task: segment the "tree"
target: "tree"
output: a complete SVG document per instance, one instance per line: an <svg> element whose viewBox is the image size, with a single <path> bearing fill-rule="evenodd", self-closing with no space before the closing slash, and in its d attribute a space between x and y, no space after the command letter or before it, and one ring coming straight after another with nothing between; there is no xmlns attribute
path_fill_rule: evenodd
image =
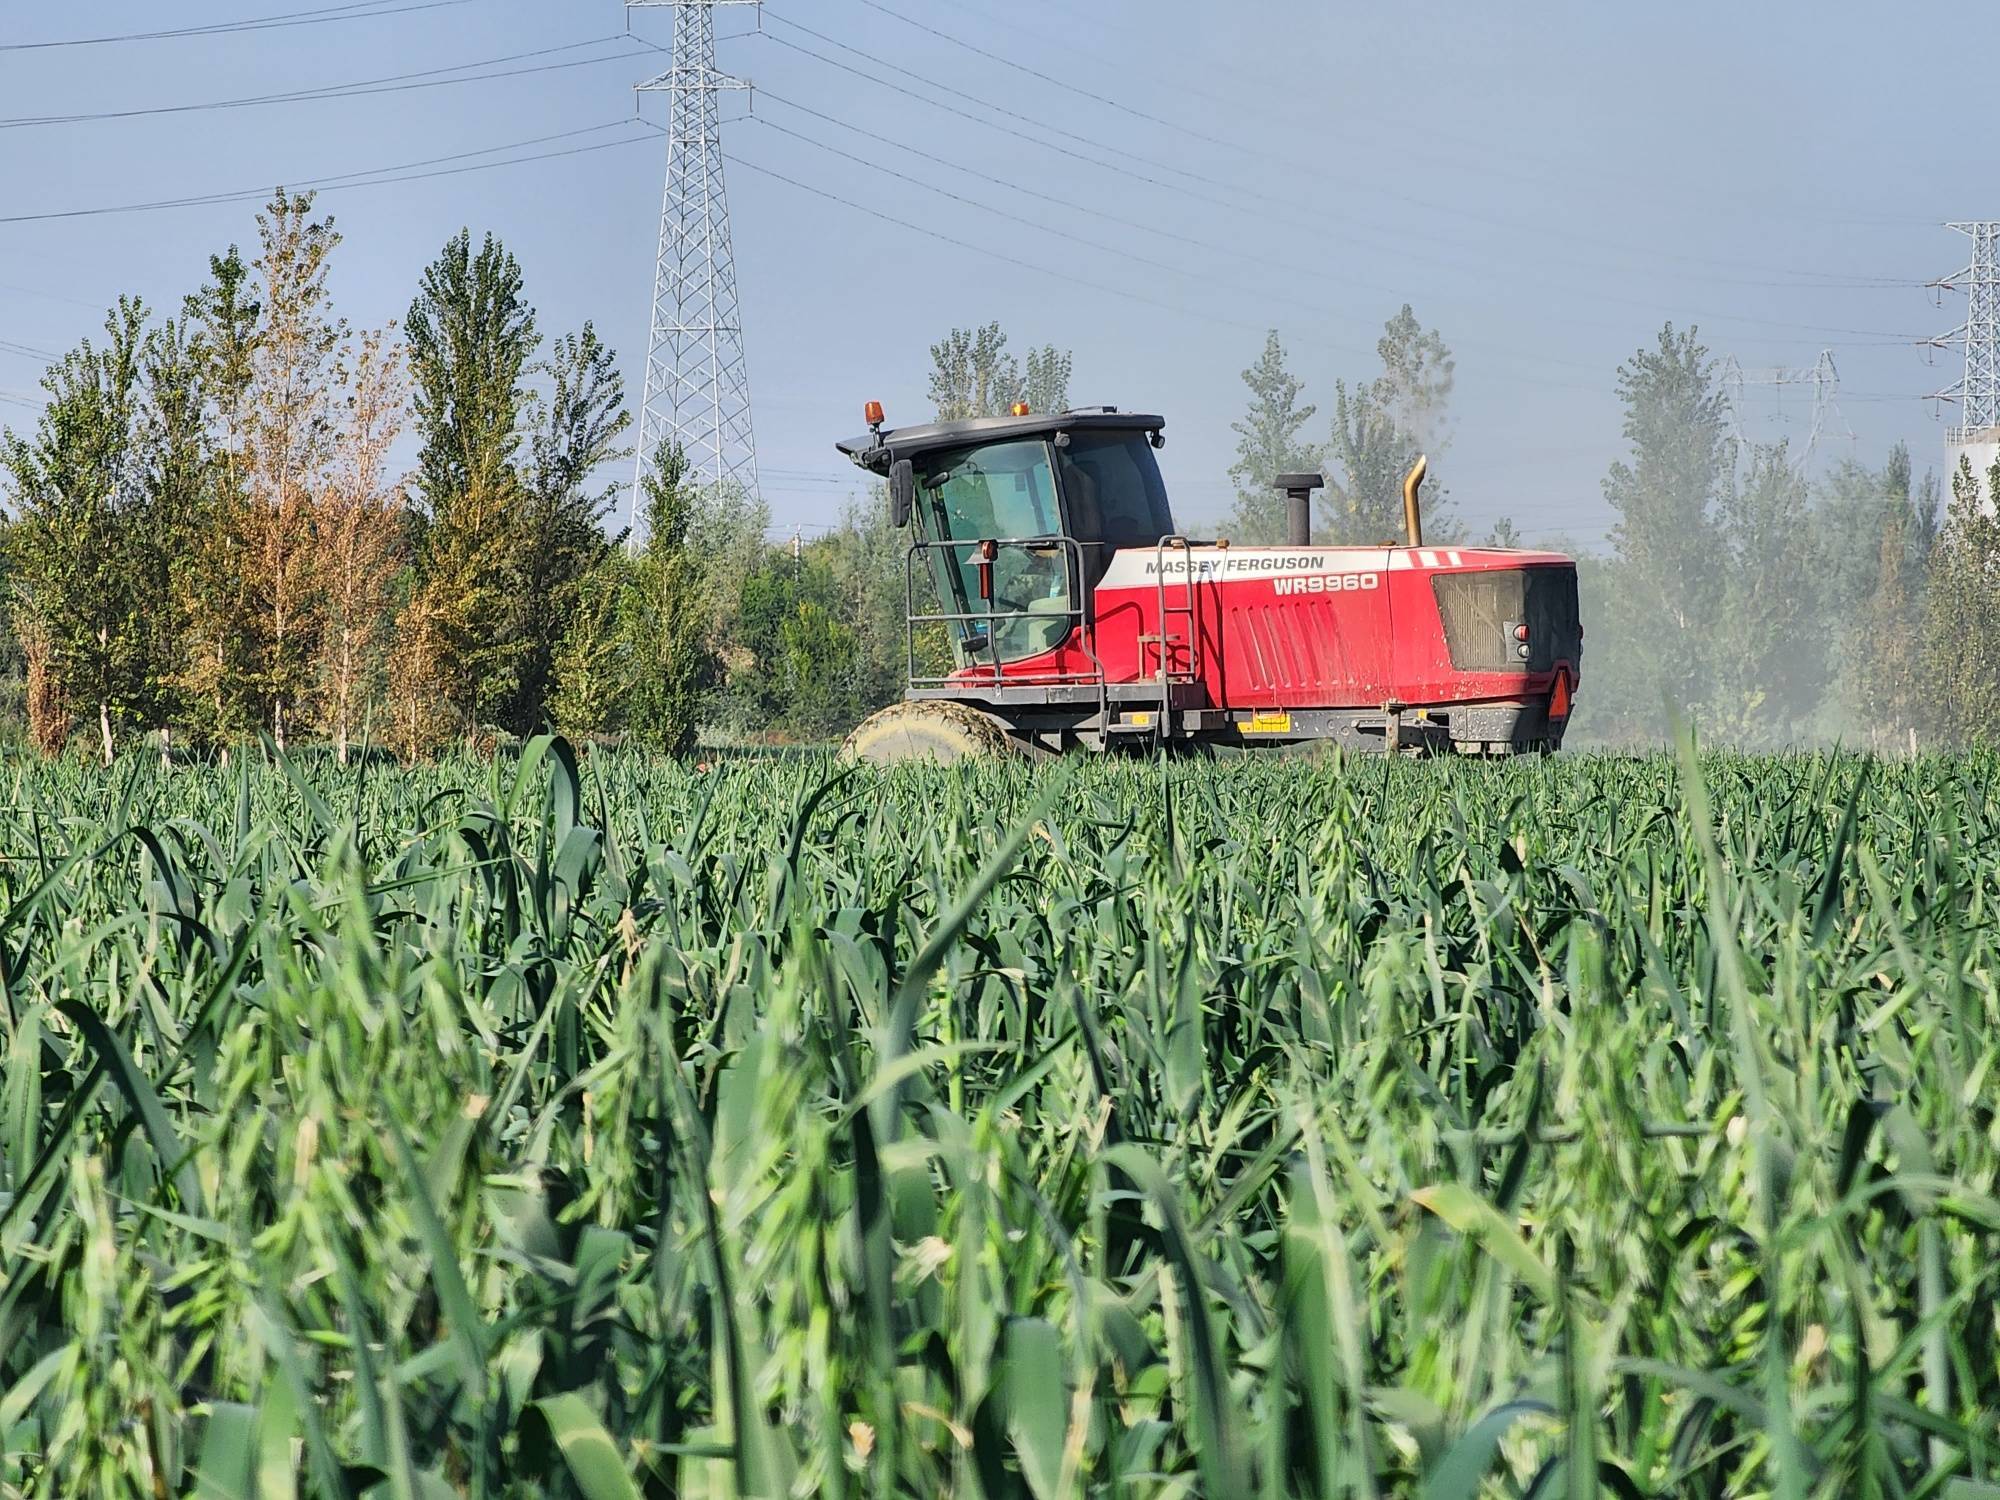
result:
<svg viewBox="0 0 2000 1500"><path fill-rule="evenodd" d="M276 743L283 749L294 719L310 720L314 675L326 622L316 546L317 508L326 485L336 423L339 348L347 330L331 314L326 281L330 256L341 241L331 219L314 219L312 194L288 195L281 189L259 219L262 322L250 355L242 465L246 494L242 522L244 574L254 632L251 689Z"/></svg>
<svg viewBox="0 0 2000 1500"><path fill-rule="evenodd" d="M855 671L860 707L867 713L900 699L909 675L910 642L907 623L913 588L916 613L938 614L934 577L928 559L918 558L912 579L906 539L892 526L886 488L877 483L866 498L847 505L837 527L809 547L814 557L824 562L857 636ZM915 644L919 672L938 674L948 671L949 651L941 626L920 628Z"/></svg>
<svg viewBox="0 0 2000 1500"><path fill-rule="evenodd" d="M689 483L685 455L680 449L663 444L654 454L641 483L646 540L627 571L617 610L616 638L622 642L629 680L624 711L625 725L637 741L677 756L695 746L702 695L717 674L717 661L709 641L708 592L702 572L702 557L694 545L694 525L699 513L699 489Z"/></svg>
<svg viewBox="0 0 2000 1500"><path fill-rule="evenodd" d="M1918 723L1924 573L1938 524L1936 475L1915 486L1909 449L1899 442L1880 471L1850 460L1839 465L1824 482L1813 511L1816 552L1814 588L1827 639L1835 642L1838 691L1831 706L1840 712L1827 727L1845 735L1854 723L1877 745L1902 744Z"/></svg>
<svg viewBox="0 0 2000 1500"><path fill-rule="evenodd" d="M1068 410L1070 406L1069 390L1073 366L1073 354L1068 351L1061 351L1051 344L1027 351L1021 397L1034 413L1056 413Z"/></svg>
<svg viewBox="0 0 2000 1500"><path fill-rule="evenodd" d="M1611 533L1616 561L1607 655L1617 663L1612 676L1626 700L1622 706L1634 722L1656 723L1661 694L1682 708L1699 703L1711 681L1710 656L1716 613L1725 584L1727 556L1714 510L1734 464L1734 446L1725 434L1725 399L1716 382L1713 365L1693 329L1678 332L1668 323L1652 349L1641 349L1619 369L1618 388L1626 409L1623 430L1631 449L1629 459L1614 463L1603 485L1606 500L1619 518Z"/></svg>
<svg viewBox="0 0 2000 1500"><path fill-rule="evenodd" d="M1383 372L1363 387L1336 382L1336 398L1327 487L1322 505L1322 534L1338 545L1379 545L1403 536L1402 484L1420 456L1432 460L1424 496L1425 534L1433 540L1445 540L1456 531L1447 493L1435 470L1448 441L1446 419L1456 366L1439 333L1424 329L1407 303L1387 323L1377 346Z"/></svg>
<svg viewBox="0 0 2000 1500"><path fill-rule="evenodd" d="M805 740L820 740L846 730L864 714L859 665L860 638L826 559L774 554L744 585L741 636L751 662L737 675L749 698L757 730Z"/></svg>
<svg viewBox="0 0 2000 1500"><path fill-rule="evenodd" d="M1930 688L1933 730L1949 744L1986 746L2000 742L2000 523L1983 503L1982 485L1967 459L1961 458L1946 518L1931 555L1924 627L1926 677ZM2000 479L1998 464L1988 480Z"/></svg>
<svg viewBox="0 0 2000 1500"><path fill-rule="evenodd" d="M399 716L406 725L450 723L462 734L481 722L495 722L521 699L531 648L526 632L527 586L524 561L530 546L522 479L517 468L527 368L539 342L534 310L525 300L520 266L490 234L475 253L468 232L460 232L425 271L406 323L419 450L414 491L418 528L416 608L424 630L404 633L394 677L401 692L416 692L427 704L403 704Z"/></svg>
<svg viewBox="0 0 2000 1500"><path fill-rule="evenodd" d="M139 300L124 297L106 319L107 344L100 350L87 340L46 372L42 384L50 397L31 440L6 432L0 456L20 522L10 533L16 621L26 647L31 738L47 752L67 741L75 709L94 711L103 761L111 762L120 729L140 717L146 704L147 648L133 587L134 436L147 343L147 312Z"/></svg>
<svg viewBox="0 0 2000 1500"><path fill-rule="evenodd" d="M326 704L325 727L332 733L339 763L347 764L351 739L374 694L393 581L402 564L405 529L403 485L389 476L390 454L402 431L409 388L400 353L387 330L365 334L351 355L350 384L334 440L331 471L320 508L318 547L326 619L316 673Z"/></svg>
<svg viewBox="0 0 2000 1500"><path fill-rule="evenodd" d="M1337 382L1334 426L1325 493L1321 503L1321 534L1336 545L1382 546L1404 536L1403 483L1423 450L1415 438L1398 426L1371 386L1350 390L1344 382ZM1440 493L1426 490L1427 534L1438 540L1449 526Z"/></svg>
<svg viewBox="0 0 2000 1500"><path fill-rule="evenodd" d="M1831 667L1826 622L1816 598L1817 567L1805 483L1791 463L1788 446L1780 444L1752 449L1744 477L1726 486L1717 509L1717 535L1725 558L1726 584L1719 613L1708 629L1713 674L1707 697L1712 721L1726 739L1754 743L1784 743L1797 740L1826 695Z"/></svg>
<svg viewBox="0 0 2000 1500"><path fill-rule="evenodd" d="M1278 332L1272 330L1257 363L1242 373L1251 394L1251 404L1243 419L1231 425L1238 436L1237 461L1228 472L1236 488L1236 503L1227 524L1233 540L1250 544L1277 543L1285 540L1286 500L1274 487L1279 474L1317 471L1323 456L1314 445L1300 441L1300 433L1317 413L1317 406L1300 404L1303 383L1290 374Z"/></svg>
<svg viewBox="0 0 2000 1500"><path fill-rule="evenodd" d="M978 329L954 329L930 350L933 368L928 390L940 422L1007 415L1015 404L1025 402L1036 413L1067 410L1073 356L1050 345L1028 351L1025 377L1019 362L1007 350L1008 338L996 321Z"/></svg>
<svg viewBox="0 0 2000 1500"><path fill-rule="evenodd" d="M134 707L142 719L158 728L163 758L171 758L173 727L187 719L198 647L195 628L207 539L220 520L223 471L208 422L205 374L211 365L198 337L191 336L184 324L169 321L148 342L144 359L144 392L135 430L136 488L130 521L133 545L127 550L128 585L132 591L145 671Z"/></svg>
<svg viewBox="0 0 2000 1500"><path fill-rule="evenodd" d="M557 339L547 366L553 388L547 399L531 405L531 460L524 493L522 576L527 600L522 625L526 639L513 701L504 707L500 721L512 732L524 736L545 727L555 677L553 650L570 632L587 583L616 544L603 531L618 491L616 484L592 488L592 480L607 463L630 456L617 443L632 424L614 354L587 323L579 334Z"/></svg>
<svg viewBox="0 0 2000 1500"><path fill-rule="evenodd" d="M1525 545L1523 539L1511 517L1502 516L1494 523L1483 544L1488 547L1503 549L1518 549Z"/></svg>
<svg viewBox="0 0 2000 1500"><path fill-rule="evenodd" d="M770 549L766 540L771 522L767 504L737 485L711 485L691 494L688 540L706 647L717 665L701 708L702 721L742 734L760 727L760 712L746 688L757 654L744 642L744 594L749 582L763 567Z"/></svg>
<svg viewBox="0 0 2000 1500"><path fill-rule="evenodd" d="M550 654L553 688L549 701L549 718L555 730L576 744L623 729L637 682L631 643L623 632L621 614L630 590L632 567L615 547L577 584L568 626Z"/></svg>
<svg viewBox="0 0 2000 1500"><path fill-rule="evenodd" d="M1451 441L1446 427L1448 407L1455 383L1455 361L1438 332L1424 329L1407 302L1386 324L1384 334L1376 346L1384 368L1370 388L1375 405L1437 465Z"/></svg>
<svg viewBox="0 0 2000 1500"><path fill-rule="evenodd" d="M1877 555L1876 586L1858 612L1849 659L1849 696L1864 731L1877 749L1898 745L1921 726L1925 696L1923 565L1916 550L1922 544L1909 513L1893 505L1885 511Z"/></svg>
<svg viewBox="0 0 2000 1500"><path fill-rule="evenodd" d="M183 319L201 363L200 380L219 469L207 521L197 537L187 576L186 633L179 668L182 707L197 738L221 744L250 732L258 721L258 707L252 700L254 624L246 581L246 494L243 458L253 357L263 317L250 267L233 244L225 256L210 256L210 281L183 302Z"/></svg>

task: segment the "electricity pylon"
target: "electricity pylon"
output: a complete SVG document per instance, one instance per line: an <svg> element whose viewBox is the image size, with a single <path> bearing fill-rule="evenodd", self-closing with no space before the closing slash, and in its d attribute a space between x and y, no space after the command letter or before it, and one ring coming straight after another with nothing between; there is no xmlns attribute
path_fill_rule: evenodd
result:
<svg viewBox="0 0 2000 1500"><path fill-rule="evenodd" d="M1808 386L1812 393L1809 431L1792 459L1795 472L1804 473L1822 439L1833 434L1837 422L1840 438L1851 443L1855 438L1838 405L1839 377L1832 350L1823 350L1813 367L1785 367L1745 370L1733 354L1724 359L1717 379L1727 408L1728 433L1745 451L1752 445L1745 399L1745 386L1772 387L1781 400L1785 386Z"/></svg>
<svg viewBox="0 0 2000 1500"><path fill-rule="evenodd" d="M719 72L715 64L715 10L726 5L757 5L760 0L627 0L627 8L669 8L673 13L672 63L668 71L637 86L640 91L667 94L669 151L655 275L649 347L639 432L638 477L663 442L677 445L685 455L689 481L708 487L738 486L754 499L759 489L748 377L720 143L721 93L748 89L748 83ZM632 499L632 525L639 523L641 488L636 477Z"/></svg>

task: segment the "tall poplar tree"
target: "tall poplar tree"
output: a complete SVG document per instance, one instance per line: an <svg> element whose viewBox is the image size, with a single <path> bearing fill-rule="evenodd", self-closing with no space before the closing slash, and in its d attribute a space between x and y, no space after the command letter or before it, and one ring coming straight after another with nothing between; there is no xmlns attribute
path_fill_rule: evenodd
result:
<svg viewBox="0 0 2000 1500"><path fill-rule="evenodd" d="M90 715L105 764L114 756L120 732L143 719L147 707L148 643L132 573L139 564L132 521L137 496L134 441L147 348L147 312L139 300L126 298L107 316L104 347L86 341L48 370L41 382L50 399L30 438L8 432L0 443L0 459L19 520L9 533L16 615L29 650L31 735L47 751L61 748L77 714Z"/></svg>
<svg viewBox="0 0 2000 1500"><path fill-rule="evenodd" d="M1609 650L1595 658L1620 663L1610 683L1626 700L1616 704L1593 688L1593 699L1649 734L1659 728L1662 696L1680 709L1699 705L1711 684L1717 613L1727 580L1727 556L1716 511L1734 466L1734 445L1726 433L1726 407L1711 358L1692 328L1678 331L1668 323L1652 348L1641 348L1619 369L1618 390L1626 408L1623 428L1630 455L1613 464L1602 488L1618 519L1611 534L1617 563L1603 635Z"/></svg>
<svg viewBox="0 0 2000 1500"><path fill-rule="evenodd" d="M316 545L317 512L332 456L339 382L338 352L347 329L331 313L327 287L328 261L341 239L330 219L313 218L313 194L288 195L281 189L259 218L262 318L250 353L242 459L245 492L243 560L253 638L252 690L263 720L282 749L296 720L309 722L325 616Z"/></svg>
<svg viewBox="0 0 2000 1500"><path fill-rule="evenodd" d="M202 647L195 628L209 533L222 518L222 468L208 419L205 373L210 365L199 338L184 323L168 321L148 340L144 357L144 390L135 432L136 480L127 578L136 603L146 665L138 712L159 731L162 758L171 758L175 728L189 720L195 667Z"/></svg>
<svg viewBox="0 0 2000 1500"><path fill-rule="evenodd" d="M1455 361L1438 331L1425 329L1407 303L1386 324L1376 347L1383 371L1364 385L1337 384L1332 440L1327 450L1327 487L1322 507L1321 534L1339 545L1382 545L1404 535L1402 487L1420 455L1431 461L1424 493L1425 535L1443 541L1456 531L1439 462L1448 445L1447 412L1455 381Z"/></svg>
<svg viewBox="0 0 2000 1500"><path fill-rule="evenodd" d="M394 578L402 563L405 522L403 486L390 475L390 454L403 429L408 387L401 355L388 330L364 335L350 355L347 392L335 434L331 470L319 511L319 558L325 621L315 675L324 700L324 726L333 737L339 762L347 764L351 741L374 697Z"/></svg>
<svg viewBox="0 0 2000 1500"><path fill-rule="evenodd" d="M700 698L716 672L716 662L707 645L708 620L701 558L691 545L698 504L696 489L688 481L685 456L664 443L651 459L642 483L646 539L626 574L617 631L624 644L630 677L624 720L636 740L674 755L694 748Z"/></svg>
<svg viewBox="0 0 2000 1500"><path fill-rule="evenodd" d="M183 707L195 738L222 745L255 729L261 714L253 692L256 637L246 565L248 504L244 462L252 363L263 315L253 270L233 244L225 255L210 256L210 280L183 302L183 322L191 331L190 345L201 361L200 381L216 456L215 492L207 525L202 528L188 574L185 608L186 636L179 675Z"/></svg>
<svg viewBox="0 0 2000 1500"><path fill-rule="evenodd" d="M1226 527L1232 540L1250 544L1282 542L1285 538L1286 500L1273 488L1279 474L1316 471L1322 460L1321 450L1300 436L1319 408L1299 402L1304 386L1286 367L1286 354L1277 332L1272 330L1257 363L1242 373L1251 394L1251 404L1243 419L1231 425L1238 437L1237 460L1228 473L1236 488L1236 502Z"/></svg>
<svg viewBox="0 0 2000 1500"><path fill-rule="evenodd" d="M546 366L551 391L531 406L530 463L524 489L522 572L526 594L522 627L526 641L514 699L505 708L501 722L522 736L547 726L556 679L554 653L586 601L586 587L615 545L603 529L620 489L604 478L605 465L630 457L619 441L632 425L615 356L588 323L579 333L556 339ZM599 587L589 602L602 612L608 592Z"/></svg>
<svg viewBox="0 0 2000 1500"><path fill-rule="evenodd" d="M413 498L418 524L416 620L422 628L403 631L394 672L400 698L419 698L398 708L404 722L466 733L499 720L519 703L531 648L526 632L528 526L523 479L518 466L528 370L539 341L534 310L525 298L523 273L514 257L490 234L476 250L468 230L460 232L425 271L406 323L419 451Z"/></svg>

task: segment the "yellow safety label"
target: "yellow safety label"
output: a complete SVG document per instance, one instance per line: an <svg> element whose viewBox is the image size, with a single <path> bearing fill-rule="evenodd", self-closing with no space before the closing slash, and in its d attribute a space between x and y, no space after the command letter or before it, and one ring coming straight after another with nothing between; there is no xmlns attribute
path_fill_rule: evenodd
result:
<svg viewBox="0 0 2000 1500"><path fill-rule="evenodd" d="M1136 712L1125 715L1125 722L1136 727L1151 727L1155 720L1155 715L1150 712Z"/></svg>
<svg viewBox="0 0 2000 1500"><path fill-rule="evenodd" d="M1271 734L1290 733L1292 726L1291 716L1288 712L1278 711L1265 711L1256 713L1243 726L1246 733Z"/></svg>

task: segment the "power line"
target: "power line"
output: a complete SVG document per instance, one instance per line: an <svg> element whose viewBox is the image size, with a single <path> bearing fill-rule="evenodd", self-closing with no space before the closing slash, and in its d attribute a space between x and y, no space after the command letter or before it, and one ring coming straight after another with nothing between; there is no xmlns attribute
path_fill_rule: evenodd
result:
<svg viewBox="0 0 2000 1500"><path fill-rule="evenodd" d="M649 143L647 135L497 161L420 171L441 163L462 162L474 157L523 149L540 144L644 123L627 119L504 145L397 165L289 183L294 189L327 192L441 178ZM149 201L0 217L0 225L72 219L266 200L272 189L267 187Z"/></svg>
<svg viewBox="0 0 2000 1500"><path fill-rule="evenodd" d="M1429 212L1447 213L1491 226L1524 229L1529 232L1551 234L1569 243L1578 237L1528 224L1470 213L1451 204L1439 204L1388 188L1374 187L1330 174L1313 165L1271 157L1268 151L1179 124L1039 69L1033 68L907 14L877 0L858 0L858 3L959 48L1093 102L1236 153L1281 160L1284 165L1336 184L1343 184L1383 194ZM1790 267L1783 268L1654 250L1601 240L1593 242L1622 252L1653 255L1694 264L1808 275L1833 273L1801 273ZM1431 131L1462 148L1475 143ZM1908 285L1907 280L1883 278L1894 285ZM1007 23L1020 30L1018 21ZM1241 106L1230 102L1232 111Z"/></svg>
<svg viewBox="0 0 2000 1500"><path fill-rule="evenodd" d="M430 0L385 8L386 0L354 0L354 3L242 20L170 29L33 42L0 43L0 53L28 52L199 37L211 37L378 18L475 4L475 0Z"/></svg>
<svg viewBox="0 0 2000 1500"><path fill-rule="evenodd" d="M1141 182L1188 199L1240 214L1246 205L1104 160L1104 155L1116 155L1200 182L1216 181L1111 146L1097 139L1052 126L953 89L954 96L991 110L1017 124L999 125L954 103L943 102L894 79L883 78L772 33L760 33L766 41L986 129L1004 130L1012 140L1023 140L1129 181ZM1409 234L1384 229L1384 238L1355 233L1350 219L1342 228L1323 230L1325 237L1376 251L1386 250L1407 261L1427 261L1444 267L1493 273L1490 255L1485 255L1477 266L1468 266L1413 245ZM1847 288L1881 290L1914 286L1915 281L1890 279L1847 281L1775 282L1702 276L1691 278L1723 285L1768 286L1808 286L1814 289ZM872 62L869 55L768 11L770 18ZM1231 188L1297 215L1298 204L1247 188ZM1096 149L1095 156L1034 133L1037 127ZM1438 243L1451 243L1432 229L1427 236ZM1582 261L1574 263L1597 269L1602 262Z"/></svg>
<svg viewBox="0 0 2000 1500"><path fill-rule="evenodd" d="M448 67L275 94L186 104L70 114L0 119L0 129L15 129L261 107L272 105L371 96L524 76L629 59L634 54L628 51L595 58L460 77L441 76L547 57L591 47L632 40L620 33L604 37Z"/></svg>
<svg viewBox="0 0 2000 1500"><path fill-rule="evenodd" d="M961 38L874 0L859 0L860 4L962 49L1016 71L1145 122L1160 126L1208 143L1239 151L1245 149L1238 145L1164 117L1152 114L1009 58Z"/></svg>
<svg viewBox="0 0 2000 1500"><path fill-rule="evenodd" d="M774 102L878 144L885 144L918 158L1044 202L1160 238L1243 259L1294 275L1325 277L1325 271L1280 260L1216 241L1179 233L1163 225L1127 218L1093 205L1051 193L930 152L901 141L889 140L873 132L760 87L758 93L759 100ZM1399 290L1342 277L1342 285L1399 296ZM882 170L872 161L867 164L874 170ZM759 123L772 123L759 117Z"/></svg>
<svg viewBox="0 0 2000 1500"><path fill-rule="evenodd" d="M1204 313L1127 289L1099 283L1015 257L894 216L848 198L811 185L731 153L724 152L726 160L752 173L778 181L798 190L958 248L1016 267L1058 279L1096 292L1165 309L1231 327L1259 331L1257 325Z"/></svg>
<svg viewBox="0 0 2000 1500"><path fill-rule="evenodd" d="M1067 130L955 89L941 90L1005 118L1019 126L1044 131L1106 155L1112 155L1189 180L1275 204L1280 201L1268 195L1118 148L1098 139ZM765 31L762 38L844 71L989 128L995 128L991 121L983 120L961 108L925 97L905 85L881 78ZM767 9L766 17L838 49L874 63L867 53ZM1186 191L1149 177L1113 167L1103 161L1031 136L1044 146L1098 166L1173 191ZM1243 204L1212 199L1208 200L1240 213Z"/></svg>
<svg viewBox="0 0 2000 1500"><path fill-rule="evenodd" d="M1439 204L1392 189L1354 183L1311 165L1276 158L1268 151L1183 127L1125 105L1109 97L1013 61L894 10L876 0L860 0L864 4L930 34L1093 101L1187 133L1206 142L1240 154L1249 154L1264 160L1280 160L1284 166L1334 184L1383 195L1433 214L1446 214L1485 226L1551 236L1565 243L1595 244L1621 253L1648 256L1686 264L1770 272L1781 269L1747 262L1728 261L1633 246L1611 241L1589 239L1489 215L1475 214L1447 203ZM1882 276L1851 276L1838 273L1802 272L1790 267L1781 268L1788 279L1779 283L1706 276L1699 278L1719 284L1736 284L1749 286L1811 284L1832 287L1906 287L1918 284L1909 278ZM1295 212L1297 206L1253 189L1211 178L1112 147L1105 142L1056 129L1057 134L1094 145L1098 150L1109 152L1216 187L1250 196ZM770 11L772 20L873 63L876 59L833 38ZM1049 127L1031 117L958 90L951 91L964 98L1022 124ZM769 39L866 78L871 76L771 35ZM1396 248L1407 254L1407 237L1397 243ZM870 78L882 86L897 87L882 80Z"/></svg>
<svg viewBox="0 0 2000 1500"><path fill-rule="evenodd" d="M1200 280L1211 286L1220 284L1211 271L1177 265L1035 221L988 203L893 169L757 115L754 123L864 167L875 174L902 181L962 204L1035 230L1187 279ZM762 90L765 99L983 181L1085 213L1094 212L1090 207L1031 189L983 171L898 142L890 141L785 98ZM1226 246L1182 236L1170 236L1227 255L1236 260L1275 266L1293 275L1324 279L1327 273L1275 261ZM1265 287L1240 288L1251 295L1267 295L1321 317L1359 322L1364 320L1356 315ZM1499 357L1567 368L1598 371L1595 364L1508 349ZM1372 350L1322 340L1322 346L1341 352L1364 354ZM1338 278L1345 288L1362 287L1400 296L1391 288L1373 287L1349 278ZM1147 227L1115 215L1097 215L1132 228L1143 229ZM1659 304L1628 299L1605 298L1653 309ZM1881 347L1895 346L1904 341L1891 336L1879 340ZM1548 381L1550 388L1595 389ZM1725 315L1699 321L1766 321L1736 319ZM1479 345L1461 345L1462 352L1481 353ZM1815 347L1824 347L1824 339L1814 340ZM1582 326L1609 327L1600 322Z"/></svg>
<svg viewBox="0 0 2000 1500"><path fill-rule="evenodd" d="M777 104L879 145L886 145L917 158L1015 193L1134 230L1313 280L1337 280L1343 288L1375 291L1401 298L1402 290L1331 274L1325 270L1275 259L1250 249L1183 234L1106 211L889 138L761 87L757 92L761 101ZM1824 348L1827 334L1852 335L1884 347L1905 345L1915 336L1874 331L1826 327L1725 314L1678 312L1701 323L1739 323L1812 332L1821 336L1800 342ZM841 151L809 135L791 131L760 115L755 122L885 174L989 211L991 207L882 166L879 162ZM1183 276L1204 277L1208 273L1169 264L1114 247L1106 247L1059 229L1034 226L1066 238ZM1660 303L1572 289L1571 295L1610 303L1659 309ZM1610 329L1612 324L1575 319L1561 319L1577 326ZM1282 298L1312 311L1326 311L1298 298ZM1861 347L1850 340L1846 347Z"/></svg>
<svg viewBox="0 0 2000 1500"><path fill-rule="evenodd" d="M1002 209L898 171L758 116L753 123L861 166L876 174L908 183L947 199L997 216L1084 247L1186 278L1202 278L1201 271L1158 260L1052 226L1039 224Z"/></svg>

